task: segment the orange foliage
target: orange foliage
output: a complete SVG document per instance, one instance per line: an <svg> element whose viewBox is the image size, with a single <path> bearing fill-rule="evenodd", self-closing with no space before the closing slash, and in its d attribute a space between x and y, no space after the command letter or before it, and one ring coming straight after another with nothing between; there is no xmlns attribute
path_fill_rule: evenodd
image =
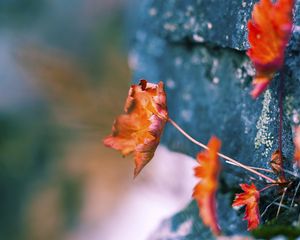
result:
<svg viewBox="0 0 300 240"><path fill-rule="evenodd" d="M255 67L256 71L256 75L253 81L254 88L251 93L252 97L256 98L265 90L272 79L275 72L281 69L284 61L285 48L290 38L293 24L292 13L294 5L294 0L278 0L273 3L272 0L259 0L261 1L255 4L252 14L252 18L248 22L248 39L251 47L247 52Z"/></svg>
<svg viewBox="0 0 300 240"><path fill-rule="evenodd" d="M220 170L220 165L217 154L221 146L221 142L217 137L212 137L208 144L209 149L199 153L197 159L200 165L195 168L195 177L200 178L200 182L195 186L193 194L193 198L197 201L199 208L199 213L202 219L204 224L210 227L214 234L219 235L220 231L217 220L216 207L216 202L215 197L218 185L218 178Z"/></svg>
<svg viewBox="0 0 300 240"><path fill-rule="evenodd" d="M256 188L254 184L249 185L245 184L240 184L240 185L242 189L245 193L236 194L235 200L234 201L232 205L233 207L238 206L242 206L246 205L246 207L244 219L248 221L248 230L252 230L256 228L259 225L260 221L260 217L258 205L259 203L260 193Z"/></svg>
<svg viewBox="0 0 300 240"><path fill-rule="evenodd" d="M283 167L283 162L285 158L284 157L279 149L277 149L272 153L271 158L270 165L274 173L279 176L278 181L282 183L287 182L287 181L284 174Z"/></svg>
<svg viewBox="0 0 300 240"><path fill-rule="evenodd" d="M160 141L160 137L164 128L166 122L168 118L166 103L166 96L163 83L161 82L157 84L149 83L145 80L141 80L139 85L132 85L129 91L124 110L125 114L120 115L113 124L112 134L104 139L104 144L107 146L115 149L121 151L122 155L126 156L134 152L135 164L134 176L136 177L147 163L151 160Z"/></svg>
<svg viewBox="0 0 300 240"><path fill-rule="evenodd" d="M295 128L295 132L294 143L295 147L294 158L299 167L300 167L300 126L299 126Z"/></svg>

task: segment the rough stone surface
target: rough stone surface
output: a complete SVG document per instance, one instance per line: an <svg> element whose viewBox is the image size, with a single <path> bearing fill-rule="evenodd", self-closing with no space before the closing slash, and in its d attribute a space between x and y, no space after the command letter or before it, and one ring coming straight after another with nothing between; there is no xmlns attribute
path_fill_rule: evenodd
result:
<svg viewBox="0 0 300 240"><path fill-rule="evenodd" d="M194 137L206 143L213 134L223 141L222 152L248 165L267 168L272 152L278 148L278 129L279 121L278 98L279 73L275 76L268 90L257 100L253 100L250 95L252 75L256 74L245 52L248 46L246 24L255 1L191 0L186 1L172 0L161 1L157 0L140 1L136 9L139 14L134 17L136 26L133 38L133 43L129 56L129 64L134 72L134 81L144 78L152 82L165 81L170 117ZM282 73L285 82L284 93L283 153L286 158L285 168L298 174L292 163L294 149L292 140L293 136L293 127L300 122L300 17L300 0L296 4L293 36L288 47L286 55L286 64ZM225 233L230 235L246 231L246 226L242 219L242 211L236 211L231 208L232 195L237 191L239 182L250 182L250 175L239 168L223 164L220 192L218 198L222 205L219 210L220 224ZM199 220L197 206L193 204L172 218L165 221L151 239L208 239L209 230L203 226ZM200 149L188 141L177 131L171 126L167 126L162 142L171 149L195 156ZM262 208L279 196L278 192L274 191L263 197ZM191 221L189 226L177 236L176 231L187 221ZM274 218L274 214L265 214L261 220L266 221ZM264 187L263 181L258 179L258 187ZM295 214L290 218L296 220Z"/></svg>
<svg viewBox="0 0 300 240"><path fill-rule="evenodd" d="M255 2L254 0L249 1L243 0L223 1L217 0L213 1L197 0L189 0L185 1L175 0L164 1L156 0L146 1L143 5L143 13L142 24L147 26L147 31L150 31L157 35L170 41L179 42L186 38L194 42L209 42L217 44L220 46L229 47L239 49L246 49L248 45L247 40L246 24L249 18L252 7ZM151 20L151 26L148 25Z"/></svg>

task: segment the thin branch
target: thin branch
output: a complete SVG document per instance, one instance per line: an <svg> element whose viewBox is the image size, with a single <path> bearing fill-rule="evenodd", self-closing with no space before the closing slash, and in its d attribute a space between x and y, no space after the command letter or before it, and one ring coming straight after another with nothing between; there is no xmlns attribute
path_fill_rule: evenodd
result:
<svg viewBox="0 0 300 240"><path fill-rule="evenodd" d="M283 200L287 190L291 183L286 187L285 186L284 191L281 198L277 212L276 217L277 219L280 212L280 208L281 210Z"/></svg>
<svg viewBox="0 0 300 240"><path fill-rule="evenodd" d="M266 190L271 187L276 186L278 185L276 184L271 184L267 186L260 190L258 191L261 192L262 192Z"/></svg>
<svg viewBox="0 0 300 240"><path fill-rule="evenodd" d="M188 139L195 144L207 150L209 149L206 145L196 140L188 134L175 122L170 118L168 118L168 121L182 134Z"/></svg>
<svg viewBox="0 0 300 240"><path fill-rule="evenodd" d="M257 182L257 178L253 177L254 176L249 176L249 178L250 180L255 182L256 180ZM257 176L256 175L256 177L257 177Z"/></svg>
<svg viewBox="0 0 300 240"><path fill-rule="evenodd" d="M263 171L271 173L273 173L273 171L269 169L262 168L250 166L248 165L244 165L255 170ZM226 161L226 163L236 166L239 166L237 165L236 164L229 161Z"/></svg>
<svg viewBox="0 0 300 240"><path fill-rule="evenodd" d="M238 166L259 176L272 183L276 183L277 182L273 179L251 168L229 157L221 153L217 153L221 158L225 159L230 162ZM195 144L207 150L208 148L206 145L196 140L188 134L175 122L172 119L168 118L168 121L182 134L188 139Z"/></svg>
<svg viewBox="0 0 300 240"><path fill-rule="evenodd" d="M267 206L261 215L262 218L265 213L266 213L270 206L274 204L277 200L281 198L281 196L280 196L276 198L268 205Z"/></svg>
<svg viewBox="0 0 300 240"><path fill-rule="evenodd" d="M295 177L295 178L299 178L299 176L294 174L293 172L288 170L282 169L282 171L291 175Z"/></svg>
<svg viewBox="0 0 300 240"><path fill-rule="evenodd" d="M280 73L280 80L278 89L279 95L278 107L279 109L279 119L278 140L280 156L281 159L280 164L281 169L283 169L283 160L284 160L282 152L282 143L283 125L283 105L284 87L284 81L283 77L284 75L282 70ZM285 180L286 181L285 175L283 171L281 171L280 176L281 174L281 179Z"/></svg>
<svg viewBox="0 0 300 240"><path fill-rule="evenodd" d="M278 134L279 140L278 138L279 150L282 155L282 139L283 115L283 95L284 87L283 74L281 70L280 74L279 85L278 89L279 95L278 107L279 109L279 125ZM282 165L282 162L281 163Z"/></svg>
<svg viewBox="0 0 300 240"><path fill-rule="evenodd" d="M247 165L246 166L253 169L267 172L272 173L274 173L272 170L263 168L255 167ZM281 171L284 171L282 172L287 173L296 178L300 178L300 177L296 175L292 172L288 170L286 170L282 168L281 167ZM229 164L233 164L231 165L237 166L237 165L231 162L227 161L225 161Z"/></svg>
<svg viewBox="0 0 300 240"><path fill-rule="evenodd" d="M294 193L292 201L290 207L292 207L295 199L300 186L300 180L295 190L295 193Z"/></svg>
<svg viewBox="0 0 300 240"><path fill-rule="evenodd" d="M292 209L290 207L286 205L281 203L282 204L275 202L274 205L278 206L282 206L280 207L285 208L289 210Z"/></svg>

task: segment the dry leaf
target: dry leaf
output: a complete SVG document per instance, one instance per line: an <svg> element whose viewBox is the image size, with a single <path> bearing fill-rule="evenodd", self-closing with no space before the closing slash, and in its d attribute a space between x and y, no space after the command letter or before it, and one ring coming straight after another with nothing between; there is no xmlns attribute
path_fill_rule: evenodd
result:
<svg viewBox="0 0 300 240"><path fill-rule="evenodd" d="M287 182L284 174L283 167L283 162L285 158L284 157L279 149L275 150L277 151L274 151L271 157L270 165L274 173L279 176L279 182Z"/></svg>
<svg viewBox="0 0 300 240"><path fill-rule="evenodd" d="M109 147L119 150L125 156L126 156L134 152L135 164L134 176L136 177L145 165L151 160L160 141L160 137L164 128L166 122L168 118L166 103L166 96L163 83L161 82L157 84L149 83L145 80L141 80L139 85L132 85L129 91L124 110L125 114L120 115L113 124L112 134L104 139L104 144Z"/></svg>
<svg viewBox="0 0 300 240"><path fill-rule="evenodd" d="M218 178L220 170L220 165L217 154L220 149L221 145L221 141L216 137L212 137L208 144L209 149L199 153L197 157L199 164L195 169L195 177L200 178L200 182L195 186L193 194L193 198L197 201L199 209L199 213L205 225L209 226L215 235L220 235L220 229L218 225L216 210L216 201L215 197L218 185Z"/></svg>
<svg viewBox="0 0 300 240"><path fill-rule="evenodd" d="M244 192L245 193L236 194L235 200L234 201L232 205L233 207L246 205L244 220L248 220L248 231L254 229L259 225L260 221L260 216L258 204L259 204L260 193L256 188L254 184L249 185L245 184L240 184L241 187Z"/></svg>
<svg viewBox="0 0 300 240"><path fill-rule="evenodd" d="M253 63L256 70L256 75L253 81L254 88L251 93L252 97L255 98L259 96L267 87L272 79L275 72L281 69L284 61L285 49L290 38L293 24L292 13L294 5L294 0L278 0L274 2L270 0L261 0L255 4L252 14L252 18L248 22L248 39L251 46L247 53Z"/></svg>

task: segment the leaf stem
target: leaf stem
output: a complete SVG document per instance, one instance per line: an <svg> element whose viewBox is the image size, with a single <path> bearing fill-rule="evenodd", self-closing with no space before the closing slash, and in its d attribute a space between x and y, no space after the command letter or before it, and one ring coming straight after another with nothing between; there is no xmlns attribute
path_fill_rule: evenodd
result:
<svg viewBox="0 0 300 240"><path fill-rule="evenodd" d="M283 116L283 93L284 89L283 74L281 70L280 74L279 85L278 89L279 95L278 107L279 109L279 123L278 138L279 136L278 143L279 147L278 147L280 152L282 153L282 128L283 122L282 124Z"/></svg>
<svg viewBox="0 0 300 240"><path fill-rule="evenodd" d="M255 167L247 165L245 166L249 166L248 167L256 170L263 171L273 173L274 173L272 170L263 168ZM298 178L300 177L296 175L292 172L288 170L286 170L282 168L281 167L281 171L283 171L285 173L289 174L294 177L297 178ZM227 163L232 165L237 166L237 165L231 162L227 161L226 161Z"/></svg>
<svg viewBox="0 0 300 240"><path fill-rule="evenodd" d="M271 173L274 173L272 170L263 168L255 167L247 165L244 165L252 169L256 170L263 171ZM236 166L238 166L234 163L230 162L231 161L226 160L226 163Z"/></svg>
<svg viewBox="0 0 300 240"><path fill-rule="evenodd" d="M244 169L257 175L272 183L276 183L277 182L273 179L259 172L254 169L239 162L223 154L218 152L217 154L222 158L227 160L229 162ZM182 134L188 139L195 144L207 150L208 149L209 149L206 145L198 141L192 137L187 133L175 122L170 118L168 118L168 121Z"/></svg>
<svg viewBox="0 0 300 240"><path fill-rule="evenodd" d="M271 187L276 186L278 185L276 184L271 184L265 187L258 191L261 192L262 192L266 190Z"/></svg>

